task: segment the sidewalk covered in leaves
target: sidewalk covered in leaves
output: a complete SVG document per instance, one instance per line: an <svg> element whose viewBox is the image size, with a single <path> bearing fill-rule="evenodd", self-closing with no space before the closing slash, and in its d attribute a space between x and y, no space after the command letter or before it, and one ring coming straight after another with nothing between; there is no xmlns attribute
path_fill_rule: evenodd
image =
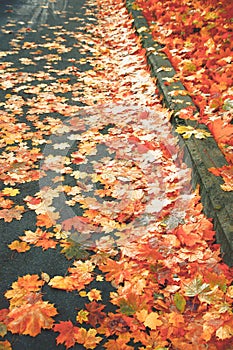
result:
<svg viewBox="0 0 233 350"><path fill-rule="evenodd" d="M17 350L87 349L190 350L196 349L231 350L233 338L233 316L232 312L233 278L232 269L223 263L211 221L203 215L198 190L191 190L191 170L182 162L182 154L169 122L170 112L161 106L154 80L149 73L144 52L132 27L132 21L122 1L90 0L85 2L69 1L51 1L36 3L33 12L24 10L29 3L8 5L5 10L8 20L1 28L2 41L0 54L1 134L0 177L1 182L0 201L1 248L0 349Z"/></svg>

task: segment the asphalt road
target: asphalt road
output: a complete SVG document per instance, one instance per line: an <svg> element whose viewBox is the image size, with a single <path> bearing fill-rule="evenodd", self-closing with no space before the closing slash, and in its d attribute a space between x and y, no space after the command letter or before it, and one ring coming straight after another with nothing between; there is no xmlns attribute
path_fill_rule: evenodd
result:
<svg viewBox="0 0 233 350"><path fill-rule="evenodd" d="M33 41L37 44L41 43L45 37L51 40L57 36L48 28L59 26L65 30L74 30L78 27L81 32L84 25L89 22L90 14L86 15L85 0L59 0L55 2L46 0L0 0L0 51L11 50L10 42L18 39L21 34L23 42ZM12 284L20 276L28 274L40 274L43 270L50 275L65 275L68 267L73 264L53 248L44 251L39 247L35 247L25 254L19 254L10 250L8 246L13 240L18 238L19 232L23 233L26 230L35 230L35 215L34 211L27 211L20 221L14 220L9 223L0 220L0 234L1 238L0 249L0 309L8 308L9 304L4 296L5 292L10 289ZM68 320L75 321L76 314L75 307L79 309L84 307L84 300L75 292L66 293L58 290L45 287L43 300L48 300L56 306L59 305L59 314L55 318L56 322L60 320ZM45 330L35 338L27 336L8 333L6 338L11 342L13 350L42 350L65 349L63 345L56 345L56 333ZM26 55L20 51L11 55L12 66L21 72L30 72L43 71L46 61L40 60L36 66L21 66L19 59ZM20 194L17 199L18 204L24 205L23 198L29 194L35 194L39 189L39 185L36 181L17 185L20 190ZM71 57L78 60L84 56L76 48L70 52L56 65L56 69L65 69L72 64L67 60ZM114 287L105 283L103 293L103 302L107 304L109 293ZM0 90L0 99L4 102L6 93L10 93L10 89ZM75 40L70 37L66 41L67 46L72 47ZM86 70L90 68L88 63L82 65L81 70ZM76 345L73 349L81 350L85 348L81 345ZM51 53L48 48L42 48L45 55ZM1 57L0 61L3 63L10 58ZM98 288L95 281L89 287ZM28 122L22 114L21 122ZM76 17L80 19L70 21L70 17ZM102 349L101 345L95 349ZM68 101L71 95L67 94ZM5 187L0 183L0 188ZM53 77L57 78L56 73Z"/></svg>

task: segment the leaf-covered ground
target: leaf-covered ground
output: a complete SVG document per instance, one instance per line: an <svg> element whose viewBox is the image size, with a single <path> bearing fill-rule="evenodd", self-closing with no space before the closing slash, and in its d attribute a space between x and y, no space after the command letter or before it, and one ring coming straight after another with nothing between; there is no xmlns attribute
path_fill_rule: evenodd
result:
<svg viewBox="0 0 233 350"><path fill-rule="evenodd" d="M123 1L91 0L85 3L52 1L36 7L33 12L39 16L34 20L23 16L23 7L7 7L9 17L0 35L6 39L1 42L1 154L0 158L1 202L1 244L0 349L26 350L78 349L141 350L190 349L231 350L233 338L232 287L233 271L222 262L211 221L204 216L197 191L193 192L190 187L190 171L182 161L182 153L169 125L169 112L162 108L156 95L155 83L149 74L144 55Z"/></svg>
<svg viewBox="0 0 233 350"><path fill-rule="evenodd" d="M229 165L217 169L211 167L210 172L222 177L225 183L221 188L225 191L233 191L233 118L233 94L232 87L233 67L232 63L233 27L233 9L231 0L206 0L202 1L170 0L161 1L151 0L138 0L134 3L136 8L141 8L150 25L151 30L155 40L164 45L162 51L167 54L177 73L175 77L167 80L165 84L170 84L178 79L182 81L199 110L199 114L194 115L191 107L180 112L180 118L192 118L207 125L223 153Z"/></svg>

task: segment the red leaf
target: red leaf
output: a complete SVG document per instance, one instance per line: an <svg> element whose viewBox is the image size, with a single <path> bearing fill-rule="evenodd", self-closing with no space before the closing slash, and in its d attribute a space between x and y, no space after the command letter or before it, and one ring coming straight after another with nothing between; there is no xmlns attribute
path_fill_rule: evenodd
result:
<svg viewBox="0 0 233 350"><path fill-rule="evenodd" d="M79 328L73 325L71 321L62 321L58 324L55 324L53 328L54 332L58 332L60 333L57 338L56 340L57 344L63 344L65 345L67 349L73 346L75 346L74 345L76 341L76 337L78 336Z"/></svg>
<svg viewBox="0 0 233 350"><path fill-rule="evenodd" d="M88 304L85 304L86 308L89 313L88 318L88 320L91 326L96 327L97 324L101 324L106 316L107 315L103 312L102 311L105 307L106 306L97 303L97 302L94 301Z"/></svg>

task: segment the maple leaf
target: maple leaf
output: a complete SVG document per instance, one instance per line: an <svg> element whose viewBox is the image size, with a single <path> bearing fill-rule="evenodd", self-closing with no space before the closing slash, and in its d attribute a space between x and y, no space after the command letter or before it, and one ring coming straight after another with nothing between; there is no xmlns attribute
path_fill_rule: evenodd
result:
<svg viewBox="0 0 233 350"><path fill-rule="evenodd" d="M87 296L90 301L96 300L97 301L102 300L101 295L101 291L100 291L96 289L92 289L91 291L87 293Z"/></svg>
<svg viewBox="0 0 233 350"><path fill-rule="evenodd" d="M77 266L77 268L70 268L69 271L72 274L69 276L64 276L66 277L59 276L57 276L53 277L48 284L54 288L61 289L69 291L76 290L80 291L81 290L94 279L91 273L92 270L89 271L87 270L82 271L82 266ZM91 268L93 268L92 266L91 264Z"/></svg>
<svg viewBox="0 0 233 350"><path fill-rule="evenodd" d="M53 288L60 289L68 291L72 291L77 289L80 290L83 288L83 284L80 285L72 276L64 276L66 277L60 276L56 276L50 279L49 285Z"/></svg>
<svg viewBox="0 0 233 350"><path fill-rule="evenodd" d="M60 243L63 248L61 251L61 253L65 254L66 258L69 260L73 258L76 259L87 259L89 255L89 253L85 250L84 250L80 244L74 241L70 238L68 238L64 243Z"/></svg>
<svg viewBox="0 0 233 350"><path fill-rule="evenodd" d="M25 242L21 242L17 240L14 241L10 244L8 246L11 250L15 250L20 253L22 252L26 252L26 251L30 250L30 246Z"/></svg>
<svg viewBox="0 0 233 350"><path fill-rule="evenodd" d="M233 326L231 325L225 324L227 325L224 325L217 329L216 334L217 337L222 340L227 339L231 339L233 336Z"/></svg>
<svg viewBox="0 0 233 350"><path fill-rule="evenodd" d="M18 277L18 281L12 283L12 289L7 291L5 294L5 298L10 299L10 309L14 309L16 307L23 305L27 303L27 295L30 295L31 292L37 294L39 298L40 297L40 293L35 293L40 291L41 287L43 286L45 282L41 280L39 280L39 276L37 275L29 275L29 274L22 277Z"/></svg>
<svg viewBox="0 0 233 350"><path fill-rule="evenodd" d="M145 326L151 328L149 329L155 330L157 327L162 325L163 323L159 318L159 314L156 312L152 312L148 314L145 319L144 324Z"/></svg>
<svg viewBox="0 0 233 350"><path fill-rule="evenodd" d="M209 289L209 284L203 282L202 278L199 276L197 276L187 284L186 284L184 289L185 291L185 295L190 297L194 297L205 291Z"/></svg>
<svg viewBox="0 0 233 350"><path fill-rule="evenodd" d="M139 309L143 307L143 302L142 297L133 293L128 293L125 298L121 298L118 300L111 301L114 303L120 306L120 310L122 313L123 314L129 316L135 314L135 312Z"/></svg>
<svg viewBox="0 0 233 350"><path fill-rule="evenodd" d="M122 283L124 280L124 275L125 277L128 273L126 272L130 265L128 262L120 261L119 262L109 258L109 259L106 260L105 264L100 266L99 268L100 268L102 272L108 272L105 277L107 281L113 281L117 284Z"/></svg>
<svg viewBox="0 0 233 350"><path fill-rule="evenodd" d="M53 237L53 234L42 230L39 227L35 232L29 231L25 231L25 236L19 237L23 240L27 242L31 242L32 243L36 245L34 246L39 246L43 248L43 250L47 250L49 248L55 248L57 243L57 242L50 238Z"/></svg>
<svg viewBox="0 0 233 350"><path fill-rule="evenodd" d="M196 120L198 117L199 116L197 112L196 113L196 108L192 106L188 106L190 107L183 108L174 115L179 116L179 118L183 119Z"/></svg>
<svg viewBox="0 0 233 350"><path fill-rule="evenodd" d="M44 227L49 228L56 224L56 221L59 217L59 213L55 213L49 212L51 213L39 214L37 217L37 221L36 225L39 226L46 226Z"/></svg>
<svg viewBox="0 0 233 350"><path fill-rule="evenodd" d="M21 306L14 308L9 312L8 316L10 320L7 326L9 330L13 333L26 334L30 335L34 337L40 333L42 328L45 329L51 329L53 325L54 321L51 316L56 316L57 312L56 308L51 304L45 301L39 300L32 304L25 304Z"/></svg>
<svg viewBox="0 0 233 350"><path fill-rule="evenodd" d="M176 128L176 132L180 134L182 134L183 138L187 139L193 136L198 139L203 139L207 137L211 137L211 134L203 129L196 129L191 126L179 126Z"/></svg>
<svg viewBox="0 0 233 350"><path fill-rule="evenodd" d="M220 287L220 289L224 292L226 292L227 286L227 280L226 276L218 274L213 271L207 271L204 276L204 278L205 282L209 284L211 288L215 287L216 285Z"/></svg>
<svg viewBox="0 0 233 350"><path fill-rule="evenodd" d="M65 231L68 231L72 229L72 228L80 232L84 232L82 233L88 232L93 229L93 226L88 224L90 223L89 219L81 216L74 216L76 217L72 217L63 221L62 226Z"/></svg>
<svg viewBox="0 0 233 350"><path fill-rule="evenodd" d="M170 323L176 327L180 328L181 327L182 327L185 321L184 316L176 312L173 312L169 314L169 323Z"/></svg>
<svg viewBox="0 0 233 350"><path fill-rule="evenodd" d="M107 315L103 312L102 311L105 307L105 306L100 304L95 301L94 301L87 304L85 304L85 306L89 314L88 315L88 321L92 327L96 327L97 324L101 324L105 318L106 316Z"/></svg>
<svg viewBox="0 0 233 350"><path fill-rule="evenodd" d="M23 206L17 205L15 207L8 209L4 209L0 210L0 219L4 219L5 222L10 222L14 219L19 220L22 218L22 214L25 210Z"/></svg>
<svg viewBox="0 0 233 350"><path fill-rule="evenodd" d="M11 196L15 196L20 193L19 189L15 189L10 187L7 187L3 189L2 193L5 195Z"/></svg>
<svg viewBox="0 0 233 350"><path fill-rule="evenodd" d="M184 224L179 226L176 231L177 236L182 244L183 244L189 247L195 246L198 243L203 243L203 239L200 235L199 230L198 232L194 232L198 230L197 229L196 225L191 223L187 223L189 224Z"/></svg>
<svg viewBox="0 0 233 350"><path fill-rule="evenodd" d="M78 327L73 325L71 321L60 321L60 323L54 325L53 330L54 332L58 332L60 333L56 339L57 344L63 344L65 345L67 349L73 346L75 346L74 345L76 341L76 336L77 336L79 332L79 328Z"/></svg>
<svg viewBox="0 0 233 350"><path fill-rule="evenodd" d="M88 320L88 318L89 312L85 310L80 310L77 315L76 317L77 323L78 321L81 325L83 322L87 322Z"/></svg>
<svg viewBox="0 0 233 350"><path fill-rule="evenodd" d="M98 336L96 336L97 332L94 328L93 330L92 328L87 331L86 329L82 328L80 328L78 334L76 335L75 336L77 342L81 344L87 349L95 349L98 343L99 344L101 340L102 342L102 337Z"/></svg>

